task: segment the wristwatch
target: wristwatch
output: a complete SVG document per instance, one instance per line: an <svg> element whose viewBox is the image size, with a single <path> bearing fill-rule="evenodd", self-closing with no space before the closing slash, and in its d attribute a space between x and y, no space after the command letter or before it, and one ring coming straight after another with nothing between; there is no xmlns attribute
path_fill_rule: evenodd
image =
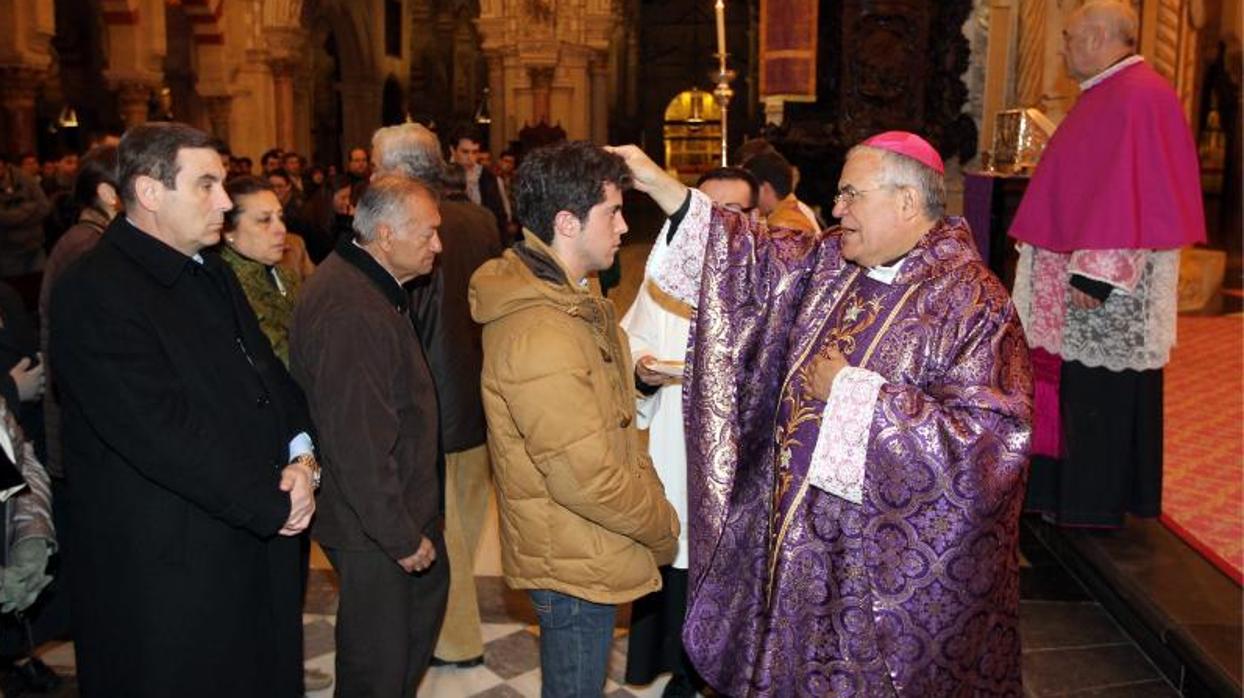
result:
<svg viewBox="0 0 1244 698"><path fill-rule="evenodd" d="M317 489L321 486L322 471L321 467L313 454L309 452L299 455L290 461L289 465L300 465L304 466L310 471L313 488Z"/></svg>

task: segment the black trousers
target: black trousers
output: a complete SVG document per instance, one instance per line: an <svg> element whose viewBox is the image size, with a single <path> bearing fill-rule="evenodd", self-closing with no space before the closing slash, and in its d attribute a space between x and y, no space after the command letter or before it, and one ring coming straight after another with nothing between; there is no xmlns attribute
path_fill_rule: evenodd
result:
<svg viewBox="0 0 1244 698"><path fill-rule="evenodd" d="M681 680L698 689L704 685L684 651L681 635L684 623L688 585L688 570L666 566L659 569L663 584L662 589L635 600L632 605L625 680L629 684L642 685L652 683L660 673L672 672L671 684Z"/></svg>
<svg viewBox="0 0 1244 698"><path fill-rule="evenodd" d="M437 561L422 574L407 574L386 554L378 550L357 551L324 548L339 578L340 592L336 626L335 695L340 698L388 698L413 695L429 664L443 619L448 595L449 578L448 560L442 540L437 540Z"/></svg>
<svg viewBox="0 0 1244 698"><path fill-rule="evenodd" d="M1090 368L1072 361L1063 363L1060 375L1060 405L1063 441L1061 459L1034 457L1031 466L1025 509L1040 511L1062 526L1122 527L1125 514L1153 518L1161 513L1163 453L1163 370L1115 372L1104 368Z"/></svg>

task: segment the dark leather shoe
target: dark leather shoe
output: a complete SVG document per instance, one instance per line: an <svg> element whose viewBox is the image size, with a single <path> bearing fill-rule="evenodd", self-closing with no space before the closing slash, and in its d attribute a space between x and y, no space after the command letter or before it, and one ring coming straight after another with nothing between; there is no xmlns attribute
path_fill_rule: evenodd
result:
<svg viewBox="0 0 1244 698"><path fill-rule="evenodd" d="M485 659L483 655L459 661L451 661L443 660L434 656L430 662L430 666L435 667L451 667L461 669L468 669L484 665Z"/></svg>

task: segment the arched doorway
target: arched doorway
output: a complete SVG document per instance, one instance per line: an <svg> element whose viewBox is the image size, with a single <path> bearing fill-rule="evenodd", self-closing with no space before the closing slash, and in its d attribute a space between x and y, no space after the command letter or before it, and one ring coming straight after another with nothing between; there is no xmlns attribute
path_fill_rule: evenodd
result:
<svg viewBox="0 0 1244 698"><path fill-rule="evenodd" d="M311 28L311 58L314 72L309 91L310 111L316 120L311 124L313 153L320 164L341 163L348 148L367 144L371 134L380 123L382 114L383 81L378 69L377 51L384 49L372 45L368 28L371 22L367 14L368 3L351 0L306 0L302 9L303 26Z"/></svg>
<svg viewBox="0 0 1244 698"><path fill-rule="evenodd" d="M688 185L693 184L702 174L720 165L721 132L720 109L712 94L694 87L677 95L668 103L664 114L663 135L666 169Z"/></svg>

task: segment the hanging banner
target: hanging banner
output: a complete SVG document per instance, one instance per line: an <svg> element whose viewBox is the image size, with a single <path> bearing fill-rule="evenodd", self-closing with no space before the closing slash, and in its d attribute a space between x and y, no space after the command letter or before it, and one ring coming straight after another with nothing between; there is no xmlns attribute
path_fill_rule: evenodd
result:
<svg viewBox="0 0 1244 698"><path fill-rule="evenodd" d="M812 102L816 100L816 64L818 20L818 0L760 0L760 98L779 98L787 101Z"/></svg>

